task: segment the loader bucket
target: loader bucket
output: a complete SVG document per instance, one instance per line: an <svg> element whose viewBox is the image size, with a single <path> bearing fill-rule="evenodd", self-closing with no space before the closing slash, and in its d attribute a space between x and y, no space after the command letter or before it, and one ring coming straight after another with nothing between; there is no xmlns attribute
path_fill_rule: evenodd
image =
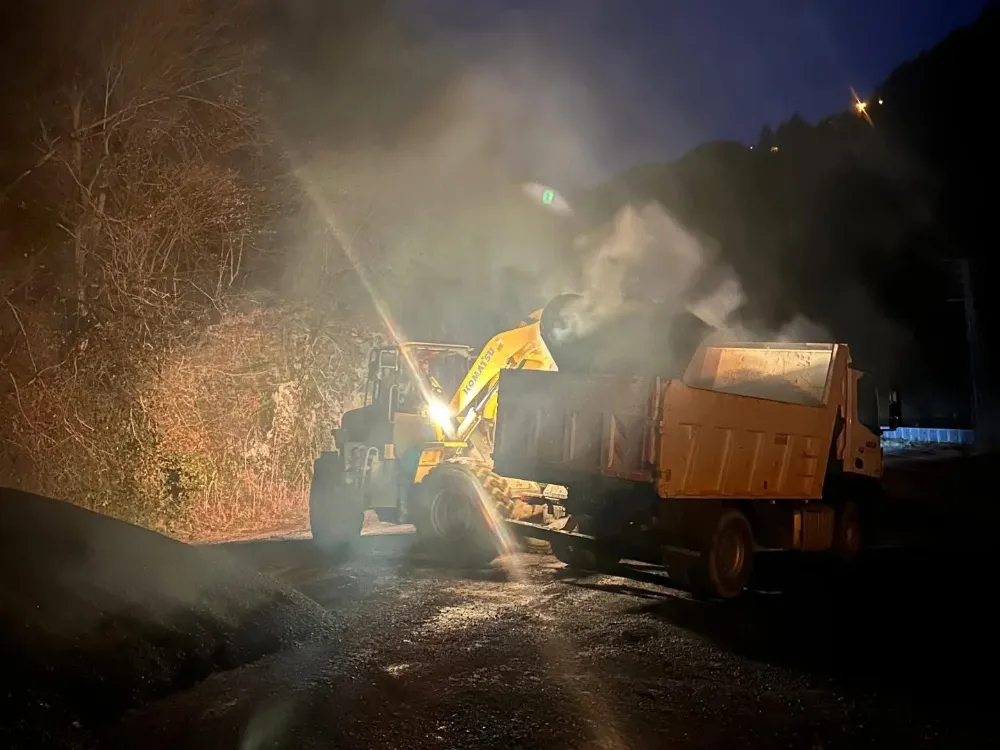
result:
<svg viewBox="0 0 1000 750"><path fill-rule="evenodd" d="M666 303L643 303L627 302L612 311L593 310L582 295L566 294L555 298L544 308L540 320L541 336L560 371L581 372L597 372L668 378L680 377L698 347L714 329L688 311Z"/></svg>

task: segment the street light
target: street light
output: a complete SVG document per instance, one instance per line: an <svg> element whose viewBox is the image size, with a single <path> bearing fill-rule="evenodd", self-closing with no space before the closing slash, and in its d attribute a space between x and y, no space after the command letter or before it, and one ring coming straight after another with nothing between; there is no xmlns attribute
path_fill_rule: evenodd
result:
<svg viewBox="0 0 1000 750"><path fill-rule="evenodd" d="M849 88L854 101L854 107L857 113L864 118L869 125L874 125L868 112L868 105L867 101L861 99L853 87Z"/></svg>

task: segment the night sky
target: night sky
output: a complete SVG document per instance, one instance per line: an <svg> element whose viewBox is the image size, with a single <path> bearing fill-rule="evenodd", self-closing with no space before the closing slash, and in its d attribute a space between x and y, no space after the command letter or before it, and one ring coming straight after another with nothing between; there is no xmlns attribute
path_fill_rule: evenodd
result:
<svg viewBox="0 0 1000 750"><path fill-rule="evenodd" d="M988 0L669 0L401 0L426 22L453 38L463 54L516 91L522 126L511 147L512 158L537 177L564 185L594 182L641 161L673 159L703 141L717 139L754 141L763 123L776 125L797 111L811 121L849 106L851 85L862 94L887 76L895 66L932 46L950 31L973 20Z"/></svg>

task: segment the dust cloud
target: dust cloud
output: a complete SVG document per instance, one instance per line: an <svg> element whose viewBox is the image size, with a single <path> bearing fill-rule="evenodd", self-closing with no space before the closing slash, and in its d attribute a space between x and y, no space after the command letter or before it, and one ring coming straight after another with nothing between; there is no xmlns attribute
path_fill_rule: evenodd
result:
<svg viewBox="0 0 1000 750"><path fill-rule="evenodd" d="M291 99L311 138L296 137L317 202L315 226L337 225L337 236L292 243L310 262L298 263L293 250L288 260L308 285L321 277L310 272L318 254L341 264L341 285L321 292L339 298L351 311L370 307L374 295L406 338L480 344L562 293L583 293L584 299L569 321L576 337L642 303L693 315L718 336L731 340L830 341L835 337L789 297L786 301L773 252L761 258L753 275L771 276L772 293L781 297L781 320L760 321L749 309L767 295L757 279L743 278L724 257L734 250L692 230L659 203L627 206L598 228L564 211L545 211L525 197L524 184L549 185L573 197L562 177L603 171L601 156L594 147L607 119L599 102L571 66L550 63L555 54L533 47L530 33L498 33L482 39L482 55L451 48L434 34L414 41L377 21L366 34L358 32L354 67L337 79L412 81L413 93L400 97L405 85L386 86L334 85L327 96L315 64L293 72L297 88L309 94ZM353 282L358 266L373 281L369 288ZM336 247L348 243L354 253L348 263ZM346 127L344 118L365 122L365 127Z"/></svg>
<svg viewBox="0 0 1000 750"><path fill-rule="evenodd" d="M439 34L403 29L388 14L368 15L349 41L353 53L326 64L322 51L307 56L309 44L336 49L334 38L316 41L319 10L289 21L279 61L281 98L288 105L275 115L311 199L302 215L290 218L282 294L290 296L333 295L354 312L371 308L369 297L375 294L406 337L479 344L544 304L551 289L576 288L581 269L572 240L576 230L572 217L542 208L524 195L523 184L535 182L567 193L567 176L593 170L590 128L604 119L584 86L565 65L538 65L529 35L504 35L504 44L479 57L457 48ZM314 271L320 263L343 276L337 289L313 289L326 280ZM359 264L372 281L372 289L364 289L350 279ZM342 258L337 246L351 244L353 258Z"/></svg>
<svg viewBox="0 0 1000 750"><path fill-rule="evenodd" d="M649 203L640 207L626 206L619 210L611 223L610 231L582 256L581 288L560 290L580 293L581 297L565 314L553 333L561 339L584 338L606 323L641 306L651 305L671 310L673 314L690 313L712 331L712 340L741 341L753 340L826 342L834 340L828 331L802 314L797 314L786 324L775 330L748 327L740 318L739 311L747 303L747 295L736 271L720 257L719 251L707 240L700 239L682 225L659 203Z"/></svg>

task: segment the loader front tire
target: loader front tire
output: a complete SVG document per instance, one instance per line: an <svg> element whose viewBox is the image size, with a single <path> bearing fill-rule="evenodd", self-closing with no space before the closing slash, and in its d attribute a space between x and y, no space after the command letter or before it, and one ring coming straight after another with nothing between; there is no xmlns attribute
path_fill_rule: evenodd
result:
<svg viewBox="0 0 1000 750"><path fill-rule="evenodd" d="M359 539L364 519L364 500L360 489L344 482L343 465L339 451L323 452L315 462L309 498L310 525L313 543L324 552L334 553L347 551Z"/></svg>
<svg viewBox="0 0 1000 750"><path fill-rule="evenodd" d="M500 520L509 516L513 505L506 481L481 464L474 462L454 461L440 464L431 470L415 489L414 501L411 507L418 537L422 545L435 557L471 567L481 567L487 565L500 553L501 545L497 525Z"/></svg>

